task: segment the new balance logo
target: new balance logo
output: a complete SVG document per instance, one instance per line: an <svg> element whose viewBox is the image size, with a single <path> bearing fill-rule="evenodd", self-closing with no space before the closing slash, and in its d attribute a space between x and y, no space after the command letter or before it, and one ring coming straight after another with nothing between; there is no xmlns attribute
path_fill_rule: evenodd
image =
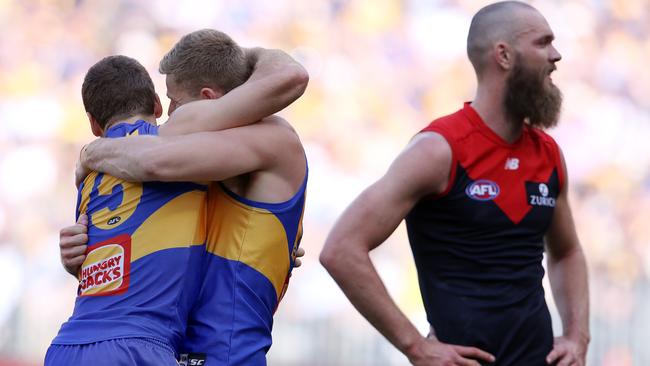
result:
<svg viewBox="0 0 650 366"><path fill-rule="evenodd" d="M507 170L517 170L519 167L519 159L517 158L508 158L505 163L505 165L504 169Z"/></svg>

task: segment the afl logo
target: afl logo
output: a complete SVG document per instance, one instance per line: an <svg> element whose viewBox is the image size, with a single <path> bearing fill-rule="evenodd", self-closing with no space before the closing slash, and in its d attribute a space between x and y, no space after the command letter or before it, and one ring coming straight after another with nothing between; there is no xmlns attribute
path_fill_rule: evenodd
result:
<svg viewBox="0 0 650 366"><path fill-rule="evenodd" d="M496 183L489 180L479 180L474 182L467 187L465 191L467 195L472 199L480 201L487 201L495 199L499 194L500 190L498 185Z"/></svg>
<svg viewBox="0 0 650 366"><path fill-rule="evenodd" d="M107 221L107 225L113 225L121 221L121 217L120 216L116 216L111 218Z"/></svg>

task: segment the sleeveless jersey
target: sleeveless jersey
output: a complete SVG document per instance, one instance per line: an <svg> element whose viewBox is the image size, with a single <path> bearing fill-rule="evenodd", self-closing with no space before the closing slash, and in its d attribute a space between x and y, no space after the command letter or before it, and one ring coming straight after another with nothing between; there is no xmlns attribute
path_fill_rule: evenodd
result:
<svg viewBox="0 0 650 366"><path fill-rule="evenodd" d="M187 365L204 359L206 365L266 365L265 355L271 345L271 333L274 313L286 289L302 234L302 225L307 177L307 173L298 192L289 200L283 203L272 204L253 201L237 195L220 183L211 183L208 194L208 234L206 244L207 253L203 271L203 283L199 300L190 320L184 350L191 353L181 357L181 366L187 357Z"/></svg>
<svg viewBox="0 0 650 366"><path fill-rule="evenodd" d="M439 339L444 342L478 347L494 354L499 365L542 365L553 343L551 323L542 288L544 236L550 224L557 198L564 181L559 149L553 139L539 129L526 126L520 139L509 145L492 131L467 102L461 111L434 121L422 131L437 132L446 139L452 149L452 164L448 186L442 194L422 199L406 217L407 229L418 273L420 287L428 319Z"/></svg>
<svg viewBox="0 0 650 366"><path fill-rule="evenodd" d="M199 290L197 283L204 251L207 186L193 183L130 183L102 173L92 172L79 188L77 214L85 213L89 216L87 256L78 275L79 282L78 293L73 314L62 326L52 344L84 344L118 338L141 337L156 339L177 348L185 332L189 309ZM133 124L120 123L107 131L106 137L111 138L133 135L157 135L158 127L141 120Z"/></svg>

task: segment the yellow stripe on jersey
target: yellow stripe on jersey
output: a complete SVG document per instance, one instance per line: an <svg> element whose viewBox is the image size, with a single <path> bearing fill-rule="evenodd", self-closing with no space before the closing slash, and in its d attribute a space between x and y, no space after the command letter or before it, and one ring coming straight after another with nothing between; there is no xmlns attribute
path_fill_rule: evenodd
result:
<svg viewBox="0 0 650 366"><path fill-rule="evenodd" d="M133 246L131 254L131 262L142 257L160 250L204 244L206 235L205 217L206 203L206 192L201 190L191 190L172 199L157 209L142 222L138 222L138 228L131 234ZM142 184L127 182L109 175L103 175L102 180L98 186L98 196L110 196L116 186L122 186L122 200L114 211L106 207L91 214L91 222L95 227L105 230L114 229L127 222L129 218L133 215L141 201L143 190ZM86 214L92 189L98 176L97 172L92 172L85 181L79 211Z"/></svg>
<svg viewBox="0 0 650 366"><path fill-rule="evenodd" d="M265 276L273 285L279 298L282 292L284 284L290 265L290 257L285 229L280 220L272 213L263 209L248 206L231 198L213 183L210 189L209 196L210 212L214 213L208 223L210 230L207 241L207 251L224 258L241 262L253 268Z"/></svg>
<svg viewBox="0 0 650 366"><path fill-rule="evenodd" d="M114 188L119 185L122 187L122 200L117 210L112 210L107 207L97 211L92 214L92 223L97 227L104 230L109 230L114 228L127 221L130 216L134 213L140 202L143 192L142 184L127 182L109 175L104 175L98 187L98 194L102 196L107 196L111 195ZM117 218L118 222L115 222L114 218Z"/></svg>
<svg viewBox="0 0 650 366"><path fill-rule="evenodd" d="M89 201L90 194L93 187L98 174L97 172L93 171L87 176L84 180L83 188L81 192L81 197L82 197L79 208L79 213L86 213Z"/></svg>
<svg viewBox="0 0 650 366"><path fill-rule="evenodd" d="M148 217L132 235L132 242L138 244L132 246L131 261L134 261L144 256L160 250L182 247L187 247L189 242L191 246L204 244L206 232L205 223L205 201L206 193L202 191L191 191L180 195L165 204ZM201 225L197 229L197 221Z"/></svg>

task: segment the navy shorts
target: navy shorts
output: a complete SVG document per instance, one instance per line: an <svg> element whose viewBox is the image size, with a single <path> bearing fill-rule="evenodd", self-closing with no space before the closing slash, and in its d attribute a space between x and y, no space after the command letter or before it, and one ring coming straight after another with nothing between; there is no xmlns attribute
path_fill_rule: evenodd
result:
<svg viewBox="0 0 650 366"><path fill-rule="evenodd" d="M72 345L62 345L52 344L47 351L44 362L45 366L89 365L94 366L131 366L135 365L142 366L179 366L174 353L171 347L158 340L146 338L120 338L86 344Z"/></svg>

